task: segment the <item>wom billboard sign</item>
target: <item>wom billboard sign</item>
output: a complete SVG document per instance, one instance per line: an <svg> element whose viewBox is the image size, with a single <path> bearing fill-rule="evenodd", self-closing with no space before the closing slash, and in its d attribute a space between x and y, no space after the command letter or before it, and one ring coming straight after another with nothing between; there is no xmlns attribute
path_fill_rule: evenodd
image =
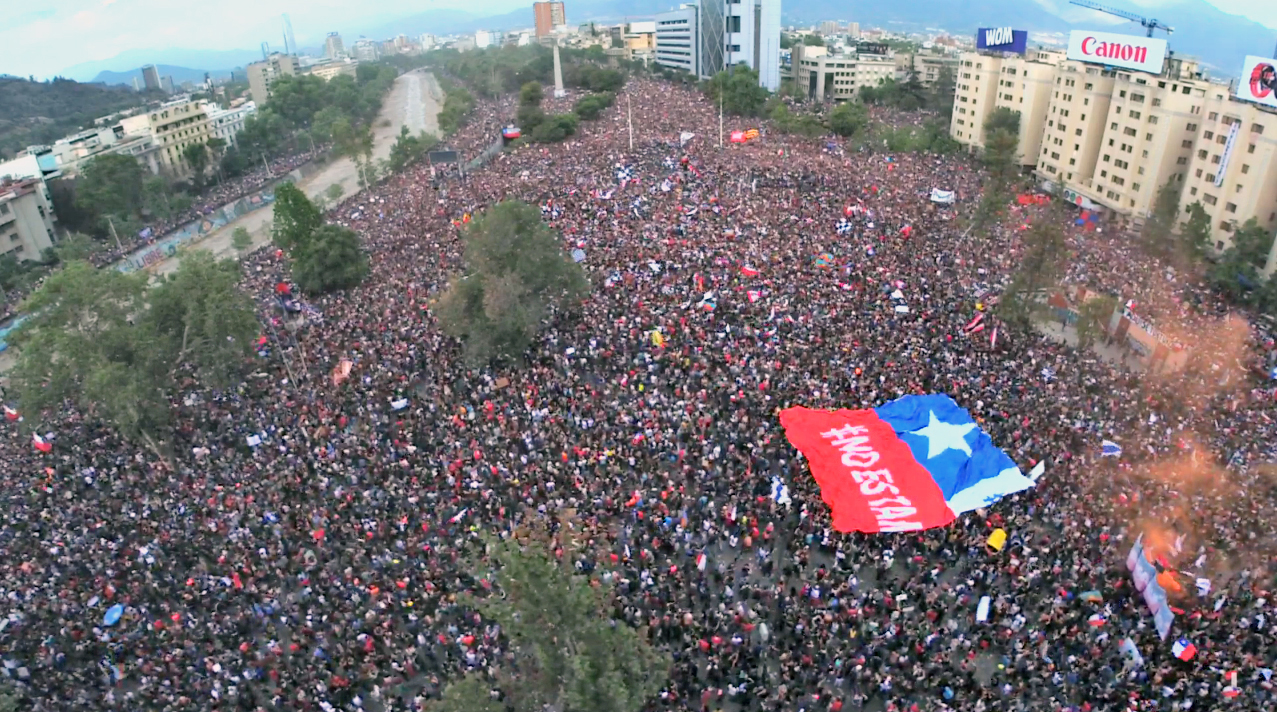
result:
<svg viewBox="0 0 1277 712"><path fill-rule="evenodd" d="M1009 27L999 28L981 28L977 30L976 43L977 49L1024 54L1027 48L1027 41L1028 35L1027 31L1015 30Z"/></svg>
<svg viewBox="0 0 1277 712"><path fill-rule="evenodd" d="M1158 74L1162 72L1167 50L1167 42L1163 39L1081 30L1075 30L1070 33L1067 58L1073 60Z"/></svg>

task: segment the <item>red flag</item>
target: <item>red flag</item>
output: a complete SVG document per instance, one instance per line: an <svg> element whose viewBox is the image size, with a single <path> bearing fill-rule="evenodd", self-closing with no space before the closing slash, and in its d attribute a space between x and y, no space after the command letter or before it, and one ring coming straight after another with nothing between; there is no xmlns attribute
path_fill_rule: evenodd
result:
<svg viewBox="0 0 1277 712"><path fill-rule="evenodd" d="M33 437L33 444L35 449L43 453L49 453L52 449L52 444L48 442L36 433Z"/></svg>
<svg viewBox="0 0 1277 712"><path fill-rule="evenodd" d="M5 405L4 410L6 418L10 421L17 421L21 419L20 413L17 411Z"/></svg>
<svg viewBox="0 0 1277 712"><path fill-rule="evenodd" d="M754 277L760 274L759 270L747 264L742 266L740 270L742 275L749 277Z"/></svg>

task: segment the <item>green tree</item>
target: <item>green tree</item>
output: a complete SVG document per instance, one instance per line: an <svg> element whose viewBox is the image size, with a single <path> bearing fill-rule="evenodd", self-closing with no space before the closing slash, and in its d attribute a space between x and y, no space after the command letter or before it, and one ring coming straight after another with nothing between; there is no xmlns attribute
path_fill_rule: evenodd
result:
<svg viewBox="0 0 1277 712"><path fill-rule="evenodd" d="M944 124L948 125L951 119L954 106L956 87L956 79L954 71L947 65L942 65L937 73L937 77L931 89L931 97L928 103L939 115Z"/></svg>
<svg viewBox="0 0 1277 712"><path fill-rule="evenodd" d="M813 33L809 34L803 35L802 40L802 44L806 46L820 47L824 47L826 44L822 37L819 35Z"/></svg>
<svg viewBox="0 0 1277 712"><path fill-rule="evenodd" d="M1012 181L1019 171L1018 136L1004 129L997 129L987 135L984 149L983 160L993 181L1000 189L1004 189Z"/></svg>
<svg viewBox="0 0 1277 712"><path fill-rule="evenodd" d="M339 182L332 184L326 189L325 194L330 201L339 201L345 191Z"/></svg>
<svg viewBox="0 0 1277 712"><path fill-rule="evenodd" d="M172 217L175 212L170 201L171 189L166 179L162 176L156 175L145 179L142 188L142 205L146 212L153 216L166 220Z"/></svg>
<svg viewBox="0 0 1277 712"><path fill-rule="evenodd" d="M547 143L559 142L574 134L578 125L577 117L572 113L547 116L532 132L531 139L536 142Z"/></svg>
<svg viewBox="0 0 1277 712"><path fill-rule="evenodd" d="M125 274L114 269L96 269L86 262L73 262L50 276L22 307L30 317L11 337L20 355L10 376L28 421L34 429L48 415L55 416L67 399L113 424L126 437L140 439L155 453L163 458L164 430L170 418L170 405L179 390L179 377L192 376L213 387L227 387L241 373L260 327L250 299L237 288L239 269L233 262L217 262L205 251L185 256L176 272L151 288L146 273Z"/></svg>
<svg viewBox="0 0 1277 712"><path fill-rule="evenodd" d="M465 341L466 355L471 362L482 363L500 357L516 357L525 350L547 315L557 309L571 308L588 290L588 282L582 269L562 252L561 239L541 220L538 208L516 201L506 201L498 204L472 221L465 233L465 273L454 276L439 306L440 319L448 333Z"/></svg>
<svg viewBox="0 0 1277 712"><path fill-rule="evenodd" d="M1151 214L1141 229L1141 240L1146 251L1161 258L1170 258L1176 256L1179 251L1180 243L1173 233L1179 212L1178 207L1181 184L1172 178L1159 189ZM1182 255L1194 259L1199 255Z"/></svg>
<svg viewBox="0 0 1277 712"><path fill-rule="evenodd" d="M1023 236L1022 258L1009 286L1003 294L998 306L1000 315L1007 320L1027 326L1038 310L1049 289L1056 285L1068 263L1067 244L1062 230L1059 226L1060 216L1049 216L1033 223Z"/></svg>
<svg viewBox="0 0 1277 712"><path fill-rule="evenodd" d="M1195 201L1186 208L1189 217L1181 226L1179 242L1181 251L1191 254L1207 255L1214 251L1211 234L1211 221L1209 215L1199 201Z"/></svg>
<svg viewBox="0 0 1277 712"><path fill-rule="evenodd" d="M139 216L142 205L144 170L136 159L128 155L108 154L93 158L88 162L75 186L75 198L78 204L97 215Z"/></svg>
<svg viewBox="0 0 1277 712"><path fill-rule="evenodd" d="M639 712L667 681L671 661L625 621L614 619L604 587L595 587L587 576L578 575L537 544L524 548L513 542L494 542L488 545L489 560L496 566L494 577L504 596L489 596L474 602L486 618L498 622L514 657L511 665L501 667L494 682L510 707L517 712L553 710L564 712ZM455 701L448 709L468 712L493 709L488 685L472 677L461 683L467 686L463 691L445 691L445 698Z"/></svg>
<svg viewBox="0 0 1277 712"><path fill-rule="evenodd" d="M849 101L841 104L832 111L829 118L830 129L839 136L852 137L862 134L869 126L869 117L867 107L859 102Z"/></svg>
<svg viewBox="0 0 1277 712"><path fill-rule="evenodd" d="M1255 218L1251 218L1245 224L1235 227L1231 234L1231 242L1208 272L1210 281L1222 292L1235 302L1240 304L1250 302L1253 291L1262 282L1261 271L1265 265L1273 244L1273 235L1259 224Z"/></svg>
<svg viewBox="0 0 1277 712"><path fill-rule="evenodd" d="M986 120L984 127L987 136L1003 129L1018 138L1020 132L1021 118L1019 112L1006 107L999 107L992 112Z"/></svg>
<svg viewBox="0 0 1277 712"><path fill-rule="evenodd" d="M352 230L336 225L324 225L316 230L292 255L292 276L298 286L307 293L316 294L351 288L359 284L366 276L369 270L368 259L362 248L358 235Z"/></svg>
<svg viewBox="0 0 1277 712"><path fill-rule="evenodd" d="M100 249L101 245L84 234L73 233L58 241L54 246L55 253L59 262L71 262L79 260L86 260Z"/></svg>
<svg viewBox="0 0 1277 712"><path fill-rule="evenodd" d="M232 246L237 252L242 253L248 249L252 243L252 237L248 230L243 226L239 226L232 232Z"/></svg>
<svg viewBox="0 0 1277 712"><path fill-rule="evenodd" d="M760 116L768 97L768 90L759 85L758 72L748 67L735 67L730 71L721 71L705 83L704 88L707 97L717 106L721 101L723 109L726 113L739 116L754 117Z"/></svg>
<svg viewBox="0 0 1277 712"><path fill-rule="evenodd" d="M525 105L538 106L542 103L543 97L543 89L540 83L534 81L523 84L520 90L520 105Z"/></svg>
<svg viewBox="0 0 1277 712"><path fill-rule="evenodd" d="M612 106L615 100L615 94L607 92L593 93L579 99L574 106L574 113L584 120L596 120L602 111Z"/></svg>
<svg viewBox="0 0 1277 712"><path fill-rule="evenodd" d="M292 253L307 242L319 227L323 225L323 215L301 190L291 183L285 183L276 188L273 209L272 239L277 246L286 251Z"/></svg>
<svg viewBox="0 0 1277 712"><path fill-rule="evenodd" d="M1117 306L1117 299L1106 295L1088 299L1078 306L1078 320L1076 325L1079 349L1088 349L1093 345L1100 335L1106 332L1109 320Z"/></svg>
<svg viewBox="0 0 1277 712"><path fill-rule="evenodd" d="M330 105L323 108L314 115L311 122L311 130L313 139L321 143L331 141L333 137L333 126L340 120L349 121L345 112L339 107Z"/></svg>

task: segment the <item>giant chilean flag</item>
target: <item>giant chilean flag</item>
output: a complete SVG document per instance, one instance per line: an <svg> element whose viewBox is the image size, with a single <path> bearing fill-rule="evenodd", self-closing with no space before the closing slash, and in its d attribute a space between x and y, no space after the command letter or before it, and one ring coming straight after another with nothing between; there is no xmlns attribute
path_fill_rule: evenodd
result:
<svg viewBox="0 0 1277 712"><path fill-rule="evenodd" d="M1034 485L973 421L969 414L946 395L905 396L871 410L816 410L795 406L781 412L781 421L789 441L803 453L821 490L822 498L832 509L834 527L839 531L886 532L920 530L947 525L958 515L988 505L1009 494L1028 489Z"/></svg>

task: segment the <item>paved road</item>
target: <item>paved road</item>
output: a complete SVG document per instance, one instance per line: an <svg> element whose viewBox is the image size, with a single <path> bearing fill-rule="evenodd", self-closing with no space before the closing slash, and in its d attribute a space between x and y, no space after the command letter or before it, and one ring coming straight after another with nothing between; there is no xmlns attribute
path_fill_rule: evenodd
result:
<svg viewBox="0 0 1277 712"><path fill-rule="evenodd" d="M423 131L438 135L437 115L442 106L443 92L433 74L419 70L402 75L395 82L374 125L374 159L386 159L403 125L415 135ZM270 242L270 229L273 218L273 208L268 206L243 216L200 240L188 244L185 249L209 250L217 257L231 257L235 252L231 244L231 236L236 228L243 227L252 235L254 248ZM346 157L332 162L321 170L300 183L298 187L313 199L325 195L332 185L341 186L343 198L359 192L355 163ZM166 274L176 270L181 258L180 253L151 267L153 273Z"/></svg>

